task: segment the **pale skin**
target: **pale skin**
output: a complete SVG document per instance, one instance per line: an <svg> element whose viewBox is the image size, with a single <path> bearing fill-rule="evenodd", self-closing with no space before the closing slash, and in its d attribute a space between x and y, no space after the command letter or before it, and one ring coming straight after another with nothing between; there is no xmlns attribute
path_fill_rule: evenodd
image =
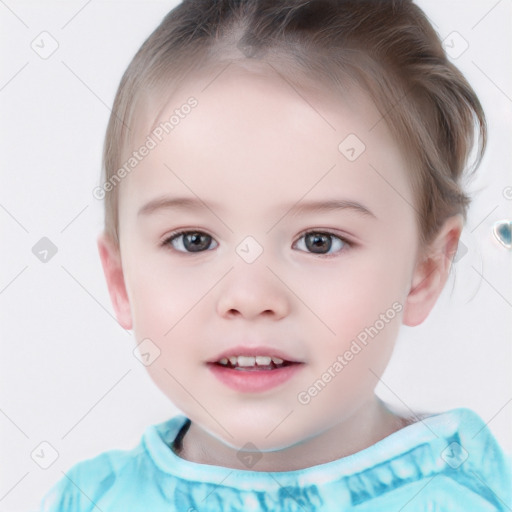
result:
<svg viewBox="0 0 512 512"><path fill-rule="evenodd" d="M428 316L444 286L462 227L461 216L449 217L427 249L420 250L418 226L413 206L415 202L405 158L383 120L373 127L381 115L363 93L354 91L350 98L302 91L302 97L279 76L255 74L232 65L203 91L211 76L182 86L156 120L165 120L192 95L199 104L124 180L119 191L120 249L102 234L97 241L112 302L121 327L133 330L137 343L149 337L162 354L147 370L160 389L192 422L179 455L190 461L248 470L237 456L238 450L250 441L264 454L252 471L290 471L332 461L369 447L404 426L404 419L390 412L373 392L390 359L400 325L417 326ZM251 394L234 391L215 379L205 363L222 351L239 344L276 346L305 364L292 379L269 391ZM297 395L311 386L349 347L352 340L397 301L403 309L306 406L297 400ZM210 209L165 208L138 215L144 205L161 196L184 197L213 204ZM175 230L198 232L211 236L211 244L202 252L186 253L183 237L161 246ZM357 208L292 213L291 206L330 199L357 203L370 213ZM351 163L337 148L341 141L352 132L367 146L359 158ZM330 233L329 258L307 250L305 233ZM245 262L235 250L249 234L264 251L251 265ZM154 121L148 113L147 122L137 126L137 146L146 138Z"/></svg>

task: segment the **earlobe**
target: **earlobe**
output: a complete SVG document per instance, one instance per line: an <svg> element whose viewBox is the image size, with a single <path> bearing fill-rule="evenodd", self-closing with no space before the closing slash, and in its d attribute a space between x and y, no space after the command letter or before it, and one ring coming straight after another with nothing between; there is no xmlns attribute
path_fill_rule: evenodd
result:
<svg viewBox="0 0 512 512"><path fill-rule="evenodd" d="M132 318L129 300L126 288L121 258L119 250L104 232L98 236L97 243L98 249L112 304L119 324L125 329L132 329Z"/></svg>
<svg viewBox="0 0 512 512"><path fill-rule="evenodd" d="M462 215L456 215L448 218L433 241L425 251L415 267L409 292L406 298L403 317L403 323L408 326L415 326L420 324L425 320L435 304L444 287L448 278L453 258L456 252L463 225Z"/></svg>

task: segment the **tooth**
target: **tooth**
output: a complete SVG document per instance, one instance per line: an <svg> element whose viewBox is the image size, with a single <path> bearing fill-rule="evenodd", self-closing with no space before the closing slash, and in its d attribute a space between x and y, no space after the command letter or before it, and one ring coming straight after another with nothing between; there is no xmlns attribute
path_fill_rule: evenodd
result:
<svg viewBox="0 0 512 512"><path fill-rule="evenodd" d="M229 360L231 364L231 365L236 366L237 364L238 359L237 356L231 356L230 358L229 356Z"/></svg>
<svg viewBox="0 0 512 512"><path fill-rule="evenodd" d="M265 366L270 365L271 359L271 357L265 356L256 356L255 360L257 365Z"/></svg>
<svg viewBox="0 0 512 512"><path fill-rule="evenodd" d="M238 356L238 366L254 366L255 362L255 357L251 356Z"/></svg>
<svg viewBox="0 0 512 512"><path fill-rule="evenodd" d="M228 359L224 357L225 358L221 358L219 361L219 363L223 365L227 365L228 361Z"/></svg>
<svg viewBox="0 0 512 512"><path fill-rule="evenodd" d="M274 364L279 365L277 364L281 364L283 363L283 359L282 359L278 357L273 357L271 358Z"/></svg>

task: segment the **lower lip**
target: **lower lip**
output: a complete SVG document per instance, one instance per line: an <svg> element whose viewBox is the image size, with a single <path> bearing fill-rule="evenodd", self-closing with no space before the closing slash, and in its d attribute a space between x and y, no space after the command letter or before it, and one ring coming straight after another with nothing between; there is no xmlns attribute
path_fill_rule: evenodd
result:
<svg viewBox="0 0 512 512"><path fill-rule="evenodd" d="M282 384L292 378L304 366L303 363L299 363L272 370L237 370L220 366L214 363L209 363L208 365L213 374L225 385L237 391L251 393L266 391Z"/></svg>

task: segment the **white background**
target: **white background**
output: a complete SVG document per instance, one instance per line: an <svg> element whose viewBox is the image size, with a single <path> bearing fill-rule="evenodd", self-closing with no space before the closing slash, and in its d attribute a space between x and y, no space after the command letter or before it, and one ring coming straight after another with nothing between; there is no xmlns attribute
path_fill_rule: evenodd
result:
<svg viewBox="0 0 512 512"><path fill-rule="evenodd" d="M101 148L111 105L120 77L136 50L176 2L168 1L76 1L32 2L8 0L0 2L2 63L0 77L2 185L0 189L1 262L0 269L1 344L0 375L0 428L1 434L0 511L35 510L42 495L72 464L108 449L134 447L147 425L163 421L178 412L151 382L144 368L133 355L134 339L115 322L96 249L96 238L102 227L102 204L92 197L92 189L99 184ZM510 63L512 0L424 0L420 2L443 40L455 30L454 51L470 46L455 60L480 96L489 120L490 136L488 152L471 189L477 193L462 239L468 251L456 264L454 276L432 314L421 327L403 328L394 358L377 390L384 399L403 408L431 411L470 406L484 419L508 453L512 451L511 321L512 293L510 252L496 241L491 230L497 220L511 219L512 75ZM60 47L47 59L42 59L30 46L43 30L49 32ZM60 454L48 469L41 469L30 454L45 440ZM45 235L57 246L58 253L45 264L35 257L31 248ZM50 463L51 449L43 445L44 456Z"/></svg>

